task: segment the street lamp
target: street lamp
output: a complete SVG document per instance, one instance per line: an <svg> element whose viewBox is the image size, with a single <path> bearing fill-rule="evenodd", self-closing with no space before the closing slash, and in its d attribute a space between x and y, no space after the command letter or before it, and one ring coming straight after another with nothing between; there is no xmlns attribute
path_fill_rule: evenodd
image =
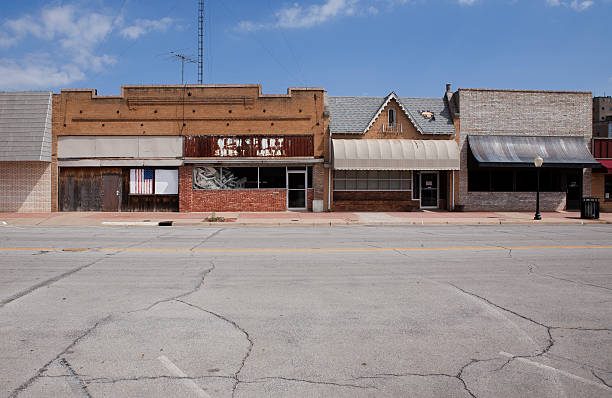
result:
<svg viewBox="0 0 612 398"><path fill-rule="evenodd" d="M534 159L534 164L536 168L537 172L537 185L536 206L536 212L534 218L534 220L541 220L540 209L540 169L543 163L543 159L538 154Z"/></svg>

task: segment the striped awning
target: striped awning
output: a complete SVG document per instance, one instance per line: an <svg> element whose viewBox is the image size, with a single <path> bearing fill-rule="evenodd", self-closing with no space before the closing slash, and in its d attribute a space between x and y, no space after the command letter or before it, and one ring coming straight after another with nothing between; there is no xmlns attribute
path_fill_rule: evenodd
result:
<svg viewBox="0 0 612 398"><path fill-rule="evenodd" d="M534 167L534 158L539 155L543 160L543 167L578 168L591 168L600 167L600 164L592 157L583 136L539 136L487 135L468 135L470 152L479 167Z"/></svg>
<svg viewBox="0 0 612 398"><path fill-rule="evenodd" d="M457 143L452 140L418 140L396 139L333 139L333 167L337 170L460 170L459 149Z"/></svg>

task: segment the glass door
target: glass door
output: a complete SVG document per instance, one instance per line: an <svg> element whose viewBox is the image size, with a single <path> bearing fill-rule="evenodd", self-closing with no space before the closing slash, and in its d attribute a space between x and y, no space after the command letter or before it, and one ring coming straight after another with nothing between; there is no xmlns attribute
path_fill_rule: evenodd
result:
<svg viewBox="0 0 612 398"><path fill-rule="evenodd" d="M438 208L438 200L439 196L438 191L438 173L426 173L420 172L421 186L420 185L421 190L420 194L421 200L421 208Z"/></svg>
<svg viewBox="0 0 612 398"><path fill-rule="evenodd" d="M307 197L307 175L306 170L287 170L287 208L290 210L302 210L306 209Z"/></svg>

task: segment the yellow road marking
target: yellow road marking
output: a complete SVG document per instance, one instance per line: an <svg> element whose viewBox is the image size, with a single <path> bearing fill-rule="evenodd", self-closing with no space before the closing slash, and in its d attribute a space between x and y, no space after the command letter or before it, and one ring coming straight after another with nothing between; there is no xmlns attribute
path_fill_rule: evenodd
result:
<svg viewBox="0 0 612 398"><path fill-rule="evenodd" d="M270 248L264 249L258 248L246 249L240 249L236 248L220 249L209 248L203 249L182 249L178 248L172 249L142 248L35 248L0 248L0 251L68 251L72 252L93 250L98 251L144 252L184 252L241 253L259 253L282 252L373 252L396 251L450 251L515 250L556 249L612 249L612 245L600 246L594 245L554 246L549 245L545 246L476 246L454 247L427 247L379 248L374 247L360 248Z"/></svg>

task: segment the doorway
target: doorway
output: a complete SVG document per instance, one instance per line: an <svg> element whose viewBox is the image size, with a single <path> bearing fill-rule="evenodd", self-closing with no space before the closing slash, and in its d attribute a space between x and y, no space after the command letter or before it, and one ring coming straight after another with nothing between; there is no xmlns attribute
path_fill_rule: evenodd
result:
<svg viewBox="0 0 612 398"><path fill-rule="evenodd" d="M307 205L307 172L305 168L301 170L287 170L287 206L288 210L305 210Z"/></svg>
<svg viewBox="0 0 612 398"><path fill-rule="evenodd" d="M120 211L121 186L122 180L122 176L118 174L103 174L102 177L103 192L102 195L103 198L102 203L102 211L109 212L115 212Z"/></svg>
<svg viewBox="0 0 612 398"><path fill-rule="evenodd" d="M421 208L438 208L439 192L439 176L438 172L420 172L420 186Z"/></svg>
<svg viewBox="0 0 612 398"><path fill-rule="evenodd" d="M566 210L570 211L576 211L580 210L580 203L582 195L582 169L577 170L573 170L567 173L567 187L566 206Z"/></svg>

